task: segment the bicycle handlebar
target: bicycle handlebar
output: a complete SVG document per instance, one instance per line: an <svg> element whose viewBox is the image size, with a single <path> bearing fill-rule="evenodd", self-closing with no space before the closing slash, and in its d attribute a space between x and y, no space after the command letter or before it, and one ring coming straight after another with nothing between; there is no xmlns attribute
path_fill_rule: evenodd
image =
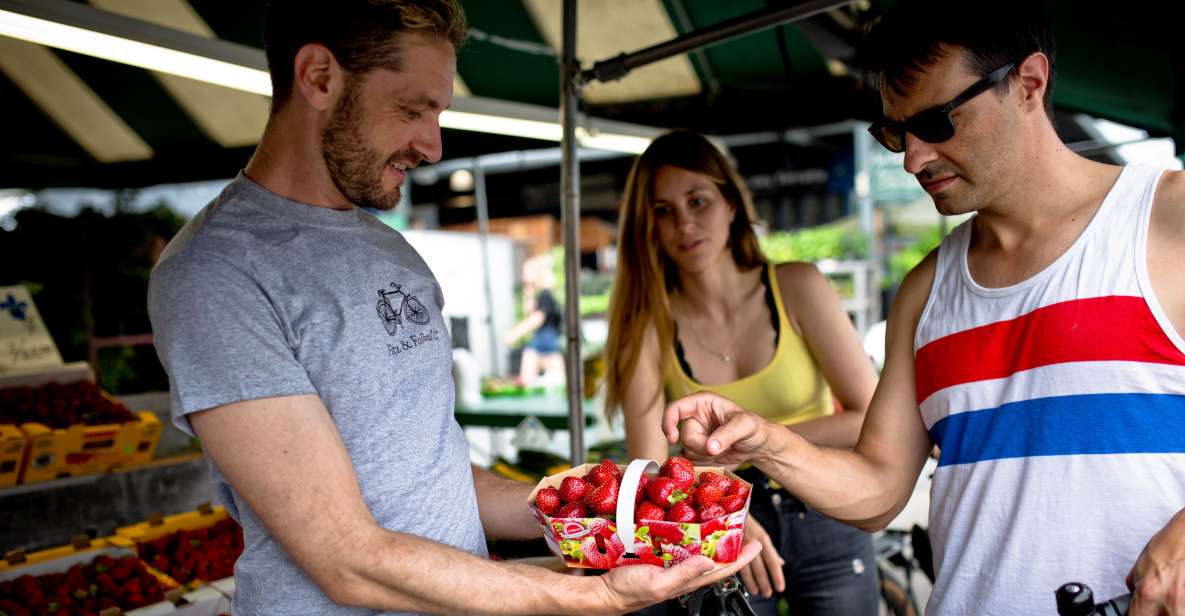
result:
<svg viewBox="0 0 1185 616"><path fill-rule="evenodd" d="M1093 591L1085 583L1071 582L1062 586L1056 591L1057 613L1061 616L1126 616L1131 598L1130 594L1119 596L1098 604L1094 603Z"/></svg>

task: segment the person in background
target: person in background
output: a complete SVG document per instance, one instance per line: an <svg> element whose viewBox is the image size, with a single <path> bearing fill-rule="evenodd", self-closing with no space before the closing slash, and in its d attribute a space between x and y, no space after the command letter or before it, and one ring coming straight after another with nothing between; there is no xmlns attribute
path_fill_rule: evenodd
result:
<svg viewBox="0 0 1185 616"><path fill-rule="evenodd" d="M853 447L876 382L875 372L835 291L815 266L805 263L769 264L760 251L753 227L755 220L750 195L732 164L703 135L678 130L657 138L635 162L626 184L619 217L618 268L612 295L606 351L608 370L607 410L622 409L630 458L667 459L668 445L660 427L665 402L703 389L743 402L783 430L825 446ZM825 517L770 482L757 469L741 469L740 474L755 485L746 535L764 545L763 553L741 573L760 614L777 614L777 597L785 597L793 614L843 615L875 613L878 596L874 553L869 535Z"/></svg>
<svg viewBox="0 0 1185 616"><path fill-rule="evenodd" d="M274 96L269 121L248 167L171 241L151 276L148 300L158 354L170 377L173 420L179 428L200 438L220 500L244 529L245 549L235 565L235 615L321 615L425 612L447 614L620 613L659 601L725 577L754 557L760 546L747 546L736 564L717 568L707 557L695 556L672 568L624 567L600 576L566 576L538 567L488 560L486 538L538 538L540 531L526 503L532 486L500 479L470 464L466 439L454 416L450 341L442 318L442 290L427 265L404 238L363 209L392 209L410 168L442 158L439 114L451 104L457 50L467 34L463 15L454 0L294 0L272 3L265 36Z"/></svg>
<svg viewBox="0 0 1185 616"><path fill-rule="evenodd" d="M552 268L553 261L550 255L542 254L527 259L523 265L524 318L511 329L504 338L504 344L511 345L528 335L532 337L523 345L518 381L525 387L533 386L540 377L540 368L543 372L541 382L548 384L562 383L564 379L564 359L561 351L562 321L561 307L553 293L555 278Z"/></svg>
<svg viewBox="0 0 1185 616"><path fill-rule="evenodd" d="M933 480L929 521L937 576L926 614L1054 614L1054 590L1070 581L1089 584L1099 602L1132 590L1131 616L1185 615L1185 235L1185 173L1144 165L1114 166L1091 161L1068 149L1056 133L1051 109L1056 57L1053 36L1036 3L1008 0L990 3L900 0L871 31L863 54L879 81L884 116L870 131L888 150L904 153L904 164L944 215L975 213L905 278L888 320L886 365L856 450L821 447L719 396L699 393L671 404L663 421L668 436L696 454L723 463L751 462L813 507L868 531L883 528L905 505L933 443L942 450Z"/></svg>

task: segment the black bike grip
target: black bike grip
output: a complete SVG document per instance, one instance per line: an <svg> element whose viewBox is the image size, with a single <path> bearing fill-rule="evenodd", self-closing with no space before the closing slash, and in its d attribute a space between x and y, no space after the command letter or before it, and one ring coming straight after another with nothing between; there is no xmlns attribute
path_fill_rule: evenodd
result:
<svg viewBox="0 0 1185 616"><path fill-rule="evenodd" d="M1076 582L1072 582L1062 585L1056 592L1057 612L1059 616L1092 616L1095 612L1095 605L1092 591L1087 585Z"/></svg>
<svg viewBox="0 0 1185 616"><path fill-rule="evenodd" d="M1102 616L1127 616L1132 594L1126 594L1107 601L1097 606L1096 613Z"/></svg>

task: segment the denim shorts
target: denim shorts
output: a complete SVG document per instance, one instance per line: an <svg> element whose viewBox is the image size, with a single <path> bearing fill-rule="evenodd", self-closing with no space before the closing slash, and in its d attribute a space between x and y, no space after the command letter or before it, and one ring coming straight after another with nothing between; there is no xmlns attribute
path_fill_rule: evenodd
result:
<svg viewBox="0 0 1185 616"><path fill-rule="evenodd" d="M554 327L544 326L536 330L527 346L540 354L560 353L560 336L558 328Z"/></svg>

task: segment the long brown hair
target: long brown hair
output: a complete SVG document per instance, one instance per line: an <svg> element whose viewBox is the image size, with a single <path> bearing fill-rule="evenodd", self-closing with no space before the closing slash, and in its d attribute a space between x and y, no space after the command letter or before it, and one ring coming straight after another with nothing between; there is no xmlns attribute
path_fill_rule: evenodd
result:
<svg viewBox="0 0 1185 616"><path fill-rule="evenodd" d="M750 194L736 170L722 152L703 136L694 132L679 130L657 137L635 161L627 179L619 214L618 260L609 313L609 331L605 349L607 390L605 411L607 419L612 419L621 403L623 395L637 366L642 342L647 327L652 324L660 343L660 374L665 375L673 355L674 321L670 308L669 293L680 286L678 269L660 248L653 212L653 178L661 166L672 166L704 175L717 185L725 199L737 211L729 228L729 247L739 268L746 270L766 263L752 227L756 217ZM653 393L653 402L663 390L661 384Z"/></svg>

